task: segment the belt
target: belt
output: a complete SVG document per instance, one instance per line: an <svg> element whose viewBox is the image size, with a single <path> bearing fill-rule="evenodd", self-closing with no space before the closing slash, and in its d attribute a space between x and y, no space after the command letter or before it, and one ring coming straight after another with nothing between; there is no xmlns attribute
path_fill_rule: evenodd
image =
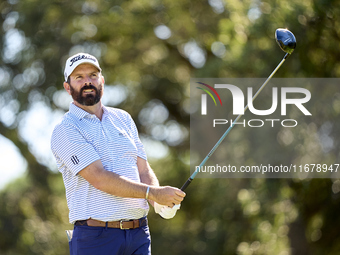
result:
<svg viewBox="0 0 340 255"><path fill-rule="evenodd" d="M122 220L118 221L110 221L106 222L92 219L82 220L76 221L75 224L77 226L82 226L101 227L115 228L122 229L133 229L145 226L147 225L147 219L148 218L144 217L143 218L135 220L130 220L126 221Z"/></svg>

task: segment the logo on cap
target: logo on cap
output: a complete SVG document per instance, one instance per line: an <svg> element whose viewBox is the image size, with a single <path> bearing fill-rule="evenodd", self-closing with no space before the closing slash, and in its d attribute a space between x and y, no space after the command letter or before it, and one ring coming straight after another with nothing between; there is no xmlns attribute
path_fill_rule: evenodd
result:
<svg viewBox="0 0 340 255"><path fill-rule="evenodd" d="M86 55L79 55L75 57L70 60L71 64L70 63L70 67L76 62L80 60L85 59L91 60L96 63L96 59L90 56Z"/></svg>
<svg viewBox="0 0 340 255"><path fill-rule="evenodd" d="M65 79L65 82L67 82L68 78L77 66L84 63L88 63L94 66L99 70L101 71L98 61L95 57L89 54L83 53L78 53L68 58L65 65L64 75Z"/></svg>

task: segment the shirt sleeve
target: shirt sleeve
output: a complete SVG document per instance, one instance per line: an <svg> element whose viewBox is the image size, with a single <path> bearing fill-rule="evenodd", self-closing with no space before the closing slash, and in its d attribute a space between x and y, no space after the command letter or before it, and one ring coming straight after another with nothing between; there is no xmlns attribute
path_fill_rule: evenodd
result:
<svg viewBox="0 0 340 255"><path fill-rule="evenodd" d="M56 159L59 171L63 171L65 166L73 175L77 175L79 171L80 171L95 161L100 159L99 155L91 144L85 140L85 139L77 128L70 125L63 124L59 124L54 130L52 135L51 142L51 146L52 152Z"/></svg>

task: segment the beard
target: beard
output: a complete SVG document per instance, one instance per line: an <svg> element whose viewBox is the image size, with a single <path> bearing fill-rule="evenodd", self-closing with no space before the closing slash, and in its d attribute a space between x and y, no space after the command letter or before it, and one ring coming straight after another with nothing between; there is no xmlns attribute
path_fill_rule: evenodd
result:
<svg viewBox="0 0 340 255"><path fill-rule="evenodd" d="M79 92L77 91L69 84L70 85L70 89L71 95L73 99L74 100L80 104L86 106L92 106L98 103L100 100L102 96L102 83L100 83L98 87L98 89L93 85L85 85L85 86L81 88ZM93 89L95 93L94 94L86 94L84 97L83 95L83 91L87 89Z"/></svg>

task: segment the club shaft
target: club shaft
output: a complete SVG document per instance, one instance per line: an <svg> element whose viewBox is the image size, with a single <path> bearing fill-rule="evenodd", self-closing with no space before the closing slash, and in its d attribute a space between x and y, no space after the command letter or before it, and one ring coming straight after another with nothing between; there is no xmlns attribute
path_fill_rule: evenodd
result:
<svg viewBox="0 0 340 255"><path fill-rule="evenodd" d="M240 118L243 114L239 114L230 126L218 141L211 150L208 154L203 160L198 167L198 169L202 169L200 168L205 165L206 162L212 155L228 134L230 132L234 125ZM252 98L252 103L255 99L264 88L277 71L281 66L290 54L286 53L284 57L274 70L269 76L259 89ZM183 192L190 184L197 174L198 172L196 168L194 172L192 175L191 175L181 188ZM247 104L244 109L244 113L249 108L249 104Z"/></svg>

